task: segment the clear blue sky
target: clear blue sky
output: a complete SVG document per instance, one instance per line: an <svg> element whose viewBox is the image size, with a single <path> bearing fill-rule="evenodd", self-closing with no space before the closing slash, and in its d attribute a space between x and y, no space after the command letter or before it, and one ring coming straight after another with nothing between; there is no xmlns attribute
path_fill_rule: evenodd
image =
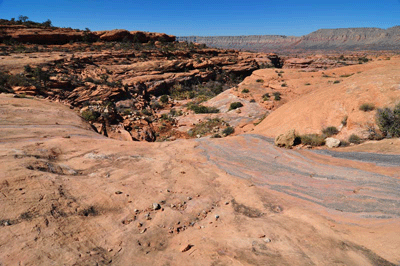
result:
<svg viewBox="0 0 400 266"><path fill-rule="evenodd" d="M30 20L41 22L50 19L55 26L97 30L125 29L130 30L139 30L155 32L163 32L179 36L194 35L210 36L215 35L257 35L272 34L300 36L322 28L367 27L387 28L400 24L400 0L368 0L304 1L284 0L280 1L258 0L167 0L60 0L56 1L46 0L0 0L0 18L8 19L22 15L28 16Z"/></svg>

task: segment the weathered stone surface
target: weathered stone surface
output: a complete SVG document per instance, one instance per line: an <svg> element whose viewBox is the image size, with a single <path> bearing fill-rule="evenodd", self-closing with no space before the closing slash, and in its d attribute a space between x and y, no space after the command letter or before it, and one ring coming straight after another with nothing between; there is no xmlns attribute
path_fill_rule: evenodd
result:
<svg viewBox="0 0 400 266"><path fill-rule="evenodd" d="M329 148L334 148L339 147L340 144L340 140L335 138L329 137L330 138L326 138L325 141L325 145Z"/></svg>

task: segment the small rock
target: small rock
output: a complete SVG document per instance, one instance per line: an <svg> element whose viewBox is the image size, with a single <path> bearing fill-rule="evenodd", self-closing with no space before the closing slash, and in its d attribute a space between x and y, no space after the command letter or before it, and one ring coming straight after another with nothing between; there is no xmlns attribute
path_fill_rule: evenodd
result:
<svg viewBox="0 0 400 266"><path fill-rule="evenodd" d="M160 204L156 203L153 203L153 210L157 210L161 209L161 208Z"/></svg>
<svg viewBox="0 0 400 266"><path fill-rule="evenodd" d="M192 200L192 197L187 197L187 200Z"/></svg>
<svg viewBox="0 0 400 266"><path fill-rule="evenodd" d="M271 242L271 239L267 238L266 239L265 237L264 242L269 243Z"/></svg>
<svg viewBox="0 0 400 266"><path fill-rule="evenodd" d="M334 138L328 137L330 138L326 138L325 141L325 145L329 148L335 148L339 146L340 144L340 140Z"/></svg>
<svg viewBox="0 0 400 266"><path fill-rule="evenodd" d="M219 215L215 215L215 219L217 220L221 217Z"/></svg>

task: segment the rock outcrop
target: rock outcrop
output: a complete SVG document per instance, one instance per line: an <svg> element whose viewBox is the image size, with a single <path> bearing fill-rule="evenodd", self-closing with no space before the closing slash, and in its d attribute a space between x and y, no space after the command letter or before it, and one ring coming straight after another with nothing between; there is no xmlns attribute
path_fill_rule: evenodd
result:
<svg viewBox="0 0 400 266"><path fill-rule="evenodd" d="M87 41L93 42L95 41L114 42L129 41L138 43L155 42L159 41L162 42L171 42L175 41L175 36L162 33L154 33L139 31L135 31L119 30L119 29L108 31L98 31L96 32L77 30L69 28L45 27L28 27L24 25L0 25L0 42L7 41L14 41L19 43L42 44L65 44L70 42Z"/></svg>

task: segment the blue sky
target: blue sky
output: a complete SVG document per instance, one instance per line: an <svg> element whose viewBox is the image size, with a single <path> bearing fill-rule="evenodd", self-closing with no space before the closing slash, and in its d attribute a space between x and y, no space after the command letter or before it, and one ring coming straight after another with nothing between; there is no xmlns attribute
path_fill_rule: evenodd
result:
<svg viewBox="0 0 400 266"><path fill-rule="evenodd" d="M286 0L280 1L258 0L205 0L201 1L193 0L140 0L61 0L57 1L45 0L0 0L0 18L8 19L22 15L28 16L30 20L41 22L50 19L55 26L97 30L125 29L130 30L139 30L155 32L163 32L179 36L194 35L210 36L217 35L257 35L272 34L300 36L322 28L367 27L387 28L400 24L400 0L371 0L358 1L348 0L326 1L300 1Z"/></svg>

